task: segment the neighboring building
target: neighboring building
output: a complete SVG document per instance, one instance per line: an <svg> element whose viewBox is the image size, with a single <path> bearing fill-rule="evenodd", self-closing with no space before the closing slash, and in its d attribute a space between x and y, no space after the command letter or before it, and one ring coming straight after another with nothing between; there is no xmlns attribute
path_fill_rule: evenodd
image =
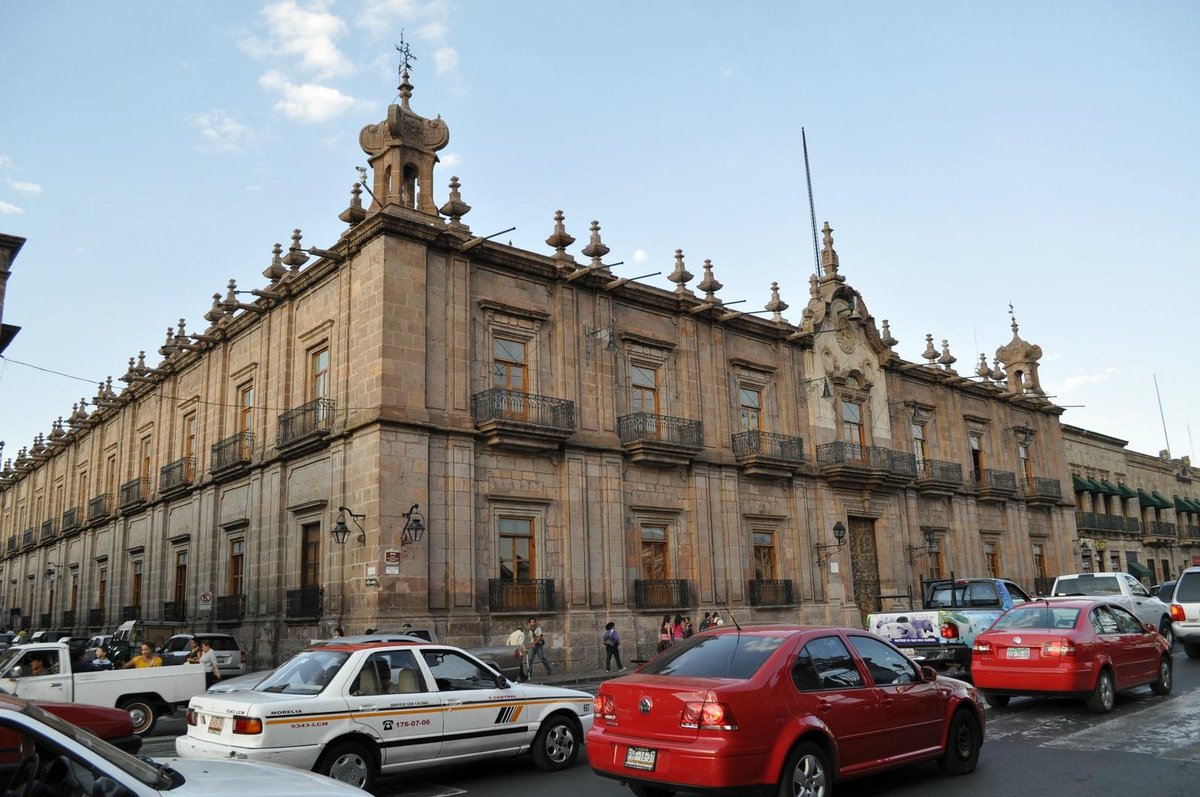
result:
<svg viewBox="0 0 1200 797"><path fill-rule="evenodd" d="M541 255L473 236L457 178L439 212L432 191L436 154L449 140L447 125L412 113L407 74L386 120L360 133L373 173L369 210L355 198L341 217L351 227L330 250L277 247L254 303L240 303L235 285L216 295L202 335L170 328L156 368L132 357L120 394L107 384L0 474L0 594L15 624L99 628L130 617L183 618L232 630L262 664L342 625L351 630L432 624L452 642L502 641L519 621L536 614L549 633L551 658L587 666L600 661L598 628L613 618L640 657L652 653L661 616L728 608L741 620L860 623L862 613L914 590L927 573L1008 576L1029 585L1075 567L1073 509L1057 407L1043 397L1036 368L1042 352L1016 335L971 377L957 375L947 342L937 352L929 335L924 365L900 360L886 320L878 327L861 294L846 282L826 224L821 277L812 276L800 326L789 325L775 284L763 318L723 306L713 263L696 286L678 250L668 291L613 276L597 222L577 262L560 212Z"/></svg>
<svg viewBox="0 0 1200 797"><path fill-rule="evenodd" d="M1151 585L1174 578L1183 568L1200 564L1200 469L1192 467L1188 456L1172 460L1165 450L1157 457L1126 450L1126 441L1065 424L1063 431L1077 505L1076 522L1078 537L1074 547L1080 552L1084 570L1127 571Z"/></svg>
<svg viewBox="0 0 1200 797"><path fill-rule="evenodd" d="M11 273L11 264L16 258L26 239L0 233L0 353L3 353L21 328L19 327L3 323L3 312L7 283Z"/></svg>

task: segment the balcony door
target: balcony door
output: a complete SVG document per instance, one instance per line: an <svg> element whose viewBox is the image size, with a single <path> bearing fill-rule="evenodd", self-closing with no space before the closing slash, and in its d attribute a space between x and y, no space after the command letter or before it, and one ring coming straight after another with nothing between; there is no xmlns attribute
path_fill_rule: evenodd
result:
<svg viewBox="0 0 1200 797"><path fill-rule="evenodd" d="M527 419L528 409L524 394L528 392L527 355L526 344L521 341L500 337L493 337L493 387L507 391L501 400L501 414L506 419L522 421Z"/></svg>

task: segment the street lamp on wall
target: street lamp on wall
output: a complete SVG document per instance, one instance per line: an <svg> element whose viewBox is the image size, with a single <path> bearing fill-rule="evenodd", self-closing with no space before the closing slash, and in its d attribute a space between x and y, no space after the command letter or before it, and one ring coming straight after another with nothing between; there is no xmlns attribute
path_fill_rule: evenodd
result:
<svg viewBox="0 0 1200 797"><path fill-rule="evenodd" d="M57 570L62 568L61 564L51 561L47 561L48 566L44 574L46 580L51 582L55 579Z"/></svg>
<svg viewBox="0 0 1200 797"><path fill-rule="evenodd" d="M839 520L833 526L832 531L836 542L832 544L817 544L814 546L817 556L817 564L819 566L830 559L836 554L837 550L844 546L847 529L843 523ZM830 552L822 553L827 550Z"/></svg>
<svg viewBox="0 0 1200 797"><path fill-rule="evenodd" d="M339 515L331 533L335 543L343 546L349 538L350 530L346 524L345 517L348 514L359 530L358 541L365 544L366 540L365 533L360 521L366 518L365 514L354 513L351 509L344 506L338 506Z"/></svg>
<svg viewBox="0 0 1200 797"><path fill-rule="evenodd" d="M419 542L422 538L425 531L425 522L424 517L419 511L419 504L413 504L408 512L402 514L406 521L402 530L401 541L401 545Z"/></svg>
<svg viewBox="0 0 1200 797"><path fill-rule="evenodd" d="M922 556L932 556L936 554L938 549L938 542L936 534L933 528L929 527L921 527L922 533L926 542L926 546L906 546L906 550L909 554L909 563L913 564L916 560Z"/></svg>

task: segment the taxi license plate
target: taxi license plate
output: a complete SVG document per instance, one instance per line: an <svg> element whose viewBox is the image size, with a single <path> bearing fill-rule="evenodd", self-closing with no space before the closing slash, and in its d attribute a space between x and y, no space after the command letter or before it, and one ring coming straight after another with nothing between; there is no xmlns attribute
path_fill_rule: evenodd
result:
<svg viewBox="0 0 1200 797"><path fill-rule="evenodd" d="M209 718L208 727L208 731L212 733L220 733L223 727L223 717L219 716L213 716Z"/></svg>
<svg viewBox="0 0 1200 797"><path fill-rule="evenodd" d="M657 751L653 749L634 747L628 747L626 756L625 767L648 771L653 771L655 768Z"/></svg>
<svg viewBox="0 0 1200 797"><path fill-rule="evenodd" d="M1030 649L1027 647L1011 647L1007 649L1007 659L1030 659Z"/></svg>
<svg viewBox="0 0 1200 797"><path fill-rule="evenodd" d="M917 654L916 650L912 648L900 648L900 651L906 656L910 658L914 658Z"/></svg>

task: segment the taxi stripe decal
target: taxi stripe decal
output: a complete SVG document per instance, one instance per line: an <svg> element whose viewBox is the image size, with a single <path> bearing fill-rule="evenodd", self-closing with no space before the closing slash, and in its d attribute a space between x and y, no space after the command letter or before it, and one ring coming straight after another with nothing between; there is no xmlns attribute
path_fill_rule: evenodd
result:
<svg viewBox="0 0 1200 797"><path fill-rule="evenodd" d="M508 725L488 730L446 734L437 734L420 737L406 738L377 742L380 748L400 747L425 744L435 741L445 742L523 733L532 729L523 725Z"/></svg>
<svg viewBox="0 0 1200 797"><path fill-rule="evenodd" d="M502 711L496 722L515 722L521 715L525 707L564 702L571 703L579 701L558 698L515 701L479 701L449 706L438 704L407 707L390 707L377 710L348 712L344 710L323 712L309 712L269 718L263 721L268 725L286 725L318 719L327 720L337 720L418 715L450 711L460 711L477 710L488 707L497 707ZM505 710L510 712L509 716L501 720Z"/></svg>

